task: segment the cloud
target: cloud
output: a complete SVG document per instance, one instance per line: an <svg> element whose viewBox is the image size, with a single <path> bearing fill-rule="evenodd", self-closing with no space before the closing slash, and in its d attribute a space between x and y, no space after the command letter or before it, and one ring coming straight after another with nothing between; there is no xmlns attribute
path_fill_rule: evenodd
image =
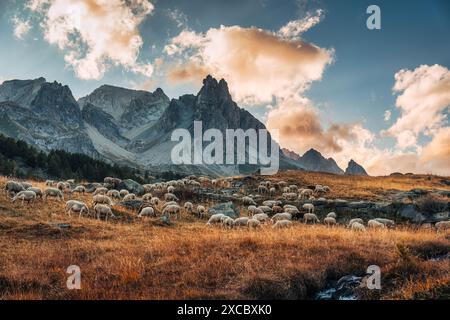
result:
<svg viewBox="0 0 450 320"><path fill-rule="evenodd" d="M389 121L391 118L392 114L391 110L386 110L384 114L384 121Z"/></svg>
<svg viewBox="0 0 450 320"><path fill-rule="evenodd" d="M24 39L24 37L28 34L31 29L31 25L30 21L19 18L16 16L12 19L14 30L13 32L15 37L20 40Z"/></svg>
<svg viewBox="0 0 450 320"><path fill-rule="evenodd" d="M289 22L278 31L279 35L287 39L300 39L301 34L302 34L321 22L324 17L324 12L322 9L318 9L314 12L307 12L306 16L302 19L294 20Z"/></svg>
<svg viewBox="0 0 450 320"><path fill-rule="evenodd" d="M416 147L419 134L423 134L432 136L434 132L444 126L447 120L445 113L449 108L450 104L450 71L445 67L438 65L429 66L423 65L413 70L402 70L395 74L395 79L394 92L401 94L397 97L396 106L400 109L401 115L390 128L383 132L384 135L397 137L397 146L403 149L409 147Z"/></svg>
<svg viewBox="0 0 450 320"><path fill-rule="evenodd" d="M143 43L138 27L153 10L153 5L145 0L134 0L130 1L112 0L32 0L27 3L27 8L41 17L41 25L45 40L55 45L65 53L65 60L74 70L78 78L85 79L100 79L111 66L122 66L126 71L150 77L153 71L152 65L138 61L139 53Z"/></svg>
<svg viewBox="0 0 450 320"><path fill-rule="evenodd" d="M174 21L178 28L186 27L188 22L188 18L187 18L186 14L179 9L178 8L174 8L172 9L168 9L167 12L167 16L173 21Z"/></svg>
<svg viewBox="0 0 450 320"><path fill-rule="evenodd" d="M237 26L223 27L217 28L211 28L205 33L198 33L188 30L184 30L165 47L166 54L175 60L169 72L172 81L198 81L209 73L218 78L226 78L233 96L236 101L246 106L259 105L266 105L272 102L274 97L283 97L296 96L307 89L310 83L320 79L325 68L333 59L333 50L324 49L298 39L294 40L286 39L277 33L255 28L244 28Z"/></svg>
<svg viewBox="0 0 450 320"><path fill-rule="evenodd" d="M449 175L450 171L450 127L444 127L437 130L431 142L426 145L423 149L421 153L420 162L423 166L427 167L429 171L432 171L440 174Z"/></svg>

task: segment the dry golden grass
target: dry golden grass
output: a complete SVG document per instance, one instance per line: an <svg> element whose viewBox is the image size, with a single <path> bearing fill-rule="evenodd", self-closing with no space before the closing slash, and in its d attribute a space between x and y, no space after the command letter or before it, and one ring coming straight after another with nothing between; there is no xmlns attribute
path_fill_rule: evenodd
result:
<svg viewBox="0 0 450 320"><path fill-rule="evenodd" d="M446 259L439 261L432 258L448 253L450 246L450 235L429 230L414 230L407 227L383 231L353 232L341 227L308 226L298 223L288 230L276 230L266 227L256 231L207 228L203 222L186 215L169 227L159 226L151 220L137 221L135 213L124 210L117 221L107 223L90 218L67 217L63 211L64 203L50 200L46 205L39 201L32 207L12 206L4 195L0 195L0 299L201 299L205 298L246 299L310 299L329 282L348 274L363 275L368 265L380 265L382 273L382 291L362 291L361 296L368 299L382 299L449 298L450 261ZM80 266L82 274L82 290L68 290L66 268L74 264ZM318 175L315 183L329 184L334 191L351 184L344 179L332 183L331 177ZM58 222L69 222L70 228L62 230L52 225ZM378 184L370 179L360 184L369 189ZM90 204L91 195L76 196ZM435 187L423 180L424 186ZM6 180L0 177L0 186ZM404 181L403 188L409 184Z"/></svg>

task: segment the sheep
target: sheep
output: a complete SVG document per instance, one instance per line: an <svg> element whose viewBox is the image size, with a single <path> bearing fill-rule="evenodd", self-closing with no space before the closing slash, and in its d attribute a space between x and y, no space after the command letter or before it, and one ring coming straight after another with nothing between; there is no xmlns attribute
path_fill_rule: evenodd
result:
<svg viewBox="0 0 450 320"><path fill-rule="evenodd" d="M265 221L269 220L269 216L267 214L263 213L258 213L260 214L256 214L251 218L254 219L255 219L261 222L267 222Z"/></svg>
<svg viewBox="0 0 450 320"><path fill-rule="evenodd" d="M32 201L33 203L36 199L36 193L33 191L25 190L27 191L21 191L16 194L11 201L13 203L14 203L18 200L22 200L21 205L23 206L25 200L29 205Z"/></svg>
<svg viewBox="0 0 450 320"><path fill-rule="evenodd" d="M127 201L131 201L136 199L136 195L134 193L130 193L128 194L124 197L123 198L122 200L125 202Z"/></svg>
<svg viewBox="0 0 450 320"><path fill-rule="evenodd" d="M328 226L332 226L337 224L336 219L332 217L328 217L324 218L324 224Z"/></svg>
<svg viewBox="0 0 450 320"><path fill-rule="evenodd" d="M7 181L7 182L4 188L5 194L6 192L9 196L11 194L15 194L22 191L25 191L25 189L20 183L13 181Z"/></svg>
<svg viewBox="0 0 450 320"><path fill-rule="evenodd" d="M256 228L261 227L261 222L259 220L255 219L251 218L253 219L248 219L247 223L247 227L250 228Z"/></svg>
<svg viewBox="0 0 450 320"><path fill-rule="evenodd" d="M283 193L282 196L284 199L289 200L295 200L297 198L297 194L292 192L286 192L288 193Z"/></svg>
<svg viewBox="0 0 450 320"><path fill-rule="evenodd" d="M276 193L276 188L275 187L271 187L269 190L269 194L272 196L274 196Z"/></svg>
<svg viewBox="0 0 450 320"><path fill-rule="evenodd" d="M20 182L20 186L21 184L22 186L25 190L32 187L32 184L27 182Z"/></svg>
<svg viewBox="0 0 450 320"><path fill-rule="evenodd" d="M365 226L361 223L357 222L355 222L351 224L351 230L358 231L366 231L366 230Z"/></svg>
<svg viewBox="0 0 450 320"><path fill-rule="evenodd" d="M26 189L28 190L26 191L31 191L35 192L36 196L36 197L40 197L42 200L43 195L42 190L39 188L35 187L31 187Z"/></svg>
<svg viewBox="0 0 450 320"><path fill-rule="evenodd" d="M367 225L369 228L378 229L385 229L386 225L374 219L368 221Z"/></svg>
<svg viewBox="0 0 450 320"><path fill-rule="evenodd" d="M105 187L98 187L100 188L96 188L93 194L94 196L99 194L104 195L106 195L108 191L109 190Z"/></svg>
<svg viewBox="0 0 450 320"><path fill-rule="evenodd" d="M249 217L239 217L234 220L234 225L237 226L247 226L247 223L249 219Z"/></svg>
<svg viewBox="0 0 450 320"><path fill-rule="evenodd" d="M269 192L269 191L266 186L260 185L258 187L258 193L263 194L268 194Z"/></svg>
<svg viewBox="0 0 450 320"><path fill-rule="evenodd" d="M198 205L197 208L197 213L199 218L201 219L205 217L207 211L205 207L201 205Z"/></svg>
<svg viewBox="0 0 450 320"><path fill-rule="evenodd" d="M180 210L181 210L180 206L176 205L170 205L166 207L165 207L163 211L163 215L164 215L169 218L171 214L175 214L177 220L178 219L180 218Z"/></svg>
<svg viewBox="0 0 450 320"><path fill-rule="evenodd" d="M99 204L113 205L112 199L105 195L102 195L98 194L100 195L95 195L93 198L93 204L95 207L98 203Z"/></svg>
<svg viewBox="0 0 450 320"><path fill-rule="evenodd" d="M326 217L330 217L336 219L337 217L336 213L335 212L332 212L328 213Z"/></svg>
<svg viewBox="0 0 450 320"><path fill-rule="evenodd" d="M220 214L214 214L211 216L206 224L209 226L213 225L211 224L221 223L223 218L228 217L223 214L219 213Z"/></svg>
<svg viewBox="0 0 450 320"><path fill-rule="evenodd" d="M71 216L71 212L79 212L79 218L83 217L82 216L82 213L85 212L89 215L89 210L88 206L84 203L79 201L74 200L70 200L66 202L65 212L70 216Z"/></svg>
<svg viewBox="0 0 450 320"><path fill-rule="evenodd" d="M256 203L251 197L245 196L243 196L241 200L244 205L255 205L256 207Z"/></svg>
<svg viewBox="0 0 450 320"><path fill-rule="evenodd" d="M147 193L143 195L142 198L144 201L150 201L153 197L154 196L150 193Z"/></svg>
<svg viewBox="0 0 450 320"><path fill-rule="evenodd" d="M120 192L118 190L112 189L107 192L107 196L108 196L112 199L120 200L121 198Z"/></svg>
<svg viewBox="0 0 450 320"><path fill-rule="evenodd" d="M450 229L450 221L440 221L435 224L435 226L437 230L437 232L441 232L439 231Z"/></svg>
<svg viewBox="0 0 450 320"><path fill-rule="evenodd" d="M283 187L282 190L283 193L289 193L290 191L289 187Z"/></svg>
<svg viewBox="0 0 450 320"><path fill-rule="evenodd" d="M374 219L374 220L383 224L387 227L395 227L395 223L394 221L390 219L381 218L378 218Z"/></svg>
<svg viewBox="0 0 450 320"><path fill-rule="evenodd" d="M313 223L314 225L317 221L317 223L320 223L320 221L316 215L312 213L305 213L303 217L304 222L305 224L309 222L310 221L314 222Z"/></svg>
<svg viewBox="0 0 450 320"><path fill-rule="evenodd" d="M351 219L348 224L348 226L350 229L353 223L358 223L363 224L363 220L360 218L353 218L355 219Z"/></svg>
<svg viewBox="0 0 450 320"><path fill-rule="evenodd" d="M119 192L121 197L124 198L128 193L129 195L129 191L125 189L121 189Z"/></svg>
<svg viewBox="0 0 450 320"><path fill-rule="evenodd" d="M107 221L108 217L108 215L112 217L112 218L115 217L110 207L104 204L96 204L94 207L94 211L96 215L98 220L100 220L101 215L105 215L105 221ZM99 194L98 196L100 196Z"/></svg>
<svg viewBox="0 0 450 320"><path fill-rule="evenodd" d="M194 208L192 203L190 202L185 202L184 204L184 208L186 212L191 213L192 213L193 209Z"/></svg>
<svg viewBox="0 0 450 320"><path fill-rule="evenodd" d="M174 186L170 186L167 188L167 192L170 193L174 194L172 193L175 191L175 187Z"/></svg>
<svg viewBox="0 0 450 320"><path fill-rule="evenodd" d="M165 202L162 207L163 209L170 205L177 205L179 204L175 201L167 201L169 202Z"/></svg>
<svg viewBox="0 0 450 320"><path fill-rule="evenodd" d="M66 190L70 187L66 182L61 181L59 182L58 182L56 186L57 188L58 189L64 192Z"/></svg>
<svg viewBox="0 0 450 320"><path fill-rule="evenodd" d="M75 184L75 179L70 179L66 180L67 183L73 185Z"/></svg>
<svg viewBox="0 0 450 320"><path fill-rule="evenodd" d="M289 189L291 193L292 192L294 193L298 191L298 186L296 185L289 185Z"/></svg>
<svg viewBox="0 0 450 320"><path fill-rule="evenodd" d="M46 188L43 193L43 199L46 200L50 195L50 197L54 197L58 198L59 201L63 201L64 200L64 196L61 190L60 190L56 188Z"/></svg>
<svg viewBox="0 0 450 320"><path fill-rule="evenodd" d="M227 228L231 229L235 225L234 221L235 220L230 217L227 216L223 217L222 216L221 223L223 228Z"/></svg>
<svg viewBox="0 0 450 320"><path fill-rule="evenodd" d="M272 209L270 207L266 206L260 206L256 209L258 209L265 213L271 213L272 211Z"/></svg>
<svg viewBox="0 0 450 320"><path fill-rule="evenodd" d="M249 216L253 216L257 210L257 207L253 205L249 205L247 209Z"/></svg>
<svg viewBox="0 0 450 320"><path fill-rule="evenodd" d="M271 220L272 222L280 220L292 220L292 215L289 213L286 212L282 213L278 213L273 216L272 216Z"/></svg>
<svg viewBox="0 0 450 320"><path fill-rule="evenodd" d="M308 213L314 213L314 205L310 203L305 203L307 204L303 204L302 208L306 210L307 210Z"/></svg>
<svg viewBox="0 0 450 320"><path fill-rule="evenodd" d="M158 197L152 197L150 201L151 204L155 206L156 206L158 205L160 201Z"/></svg>
<svg viewBox="0 0 450 320"><path fill-rule="evenodd" d="M310 189L303 189L300 193L299 198L302 199L307 199L311 196L313 195L314 191Z"/></svg>
<svg viewBox="0 0 450 320"><path fill-rule="evenodd" d="M280 213L284 212L283 208L282 208L279 206L276 205L272 207L272 212L275 213Z"/></svg>
<svg viewBox="0 0 450 320"><path fill-rule="evenodd" d="M281 201L273 200L267 200L263 202L262 205L267 206L272 208L272 207L277 205L281 205Z"/></svg>
<svg viewBox="0 0 450 320"><path fill-rule="evenodd" d="M286 207L288 208L284 209L284 211L293 215L299 214L300 213L298 209L296 207L292 208L293 207Z"/></svg>
<svg viewBox="0 0 450 320"><path fill-rule="evenodd" d="M153 208L151 207L146 207L142 209L138 215L139 219L140 218L144 216L155 216L155 212Z"/></svg>
<svg viewBox="0 0 450 320"><path fill-rule="evenodd" d="M293 223L291 221L287 220L278 220L272 227L273 229L277 229L288 228L292 227Z"/></svg>
<svg viewBox="0 0 450 320"><path fill-rule="evenodd" d="M85 187L80 185L81 186L76 186L73 190L72 189L70 193L72 194L76 192L77 193L84 194L86 192L86 188Z"/></svg>
<svg viewBox="0 0 450 320"><path fill-rule="evenodd" d="M179 201L179 199L172 193L167 193L163 195L165 196L164 197L165 201Z"/></svg>
<svg viewBox="0 0 450 320"><path fill-rule="evenodd" d="M46 180L45 183L46 186L54 186L55 184L54 180Z"/></svg>

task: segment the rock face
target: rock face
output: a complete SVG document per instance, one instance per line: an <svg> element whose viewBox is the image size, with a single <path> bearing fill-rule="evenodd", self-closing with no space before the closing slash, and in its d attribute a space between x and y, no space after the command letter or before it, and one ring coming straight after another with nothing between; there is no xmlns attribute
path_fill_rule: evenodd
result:
<svg viewBox="0 0 450 320"><path fill-rule="evenodd" d="M368 175L366 171L362 166L357 163L352 159L349 162L347 167L345 171L345 174L350 175L361 175L366 176Z"/></svg>
<svg viewBox="0 0 450 320"><path fill-rule="evenodd" d="M128 190L131 193L133 193L139 196L144 194L145 192L144 188L142 185L135 181L131 179L127 179L120 182L117 188L120 189L118 190L124 189Z"/></svg>
<svg viewBox="0 0 450 320"><path fill-rule="evenodd" d="M229 202L221 203L214 206L209 209L209 213L212 214L223 214L234 219L239 217L240 214L238 209L234 206L233 202Z"/></svg>
<svg viewBox="0 0 450 320"><path fill-rule="evenodd" d="M326 159L322 154L314 149L309 150L302 156L300 156L294 152L290 151L286 149L283 149L284 154L301 165L301 167L308 171L324 172L331 173L339 174L343 174L344 172L337 164L334 159L330 158Z"/></svg>

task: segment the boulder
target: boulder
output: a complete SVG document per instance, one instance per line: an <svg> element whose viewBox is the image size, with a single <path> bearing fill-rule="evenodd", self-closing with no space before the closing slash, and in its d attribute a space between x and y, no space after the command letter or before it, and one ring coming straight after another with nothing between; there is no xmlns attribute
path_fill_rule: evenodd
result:
<svg viewBox="0 0 450 320"><path fill-rule="evenodd" d="M129 191L131 193L133 193L137 195L143 195L145 192L144 188L142 185L135 181L131 179L126 179L119 183L117 187L118 190L125 189Z"/></svg>
<svg viewBox="0 0 450 320"><path fill-rule="evenodd" d="M401 205L397 213L397 215L401 217L409 220L415 223L421 223L427 219L419 212L416 209L413 204L403 204L405 205Z"/></svg>
<svg viewBox="0 0 450 320"><path fill-rule="evenodd" d="M221 203L209 208L209 212L211 215L214 214L223 214L230 217L234 219L240 216L240 211L234 206L233 202L229 202Z"/></svg>
<svg viewBox="0 0 450 320"><path fill-rule="evenodd" d="M140 207L142 203L142 201L140 200L132 200L128 201L123 201L118 204L126 208L134 210L138 210Z"/></svg>

